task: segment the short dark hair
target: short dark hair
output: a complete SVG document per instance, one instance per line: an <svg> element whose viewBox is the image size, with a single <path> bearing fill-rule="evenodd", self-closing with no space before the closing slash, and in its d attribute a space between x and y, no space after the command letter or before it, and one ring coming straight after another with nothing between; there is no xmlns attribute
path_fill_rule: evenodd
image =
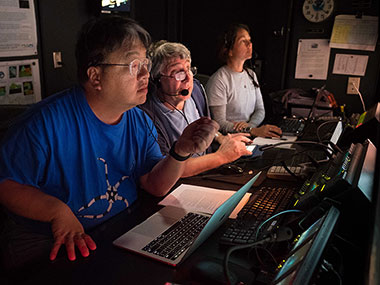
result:
<svg viewBox="0 0 380 285"><path fill-rule="evenodd" d="M236 39L237 33L240 29L244 29L245 30L250 34L250 30L248 26L244 24L240 23L234 23L230 25L229 25L227 29L225 30L219 50L218 54L220 62L221 61L224 65L227 61L228 53L233 47Z"/></svg>
<svg viewBox="0 0 380 285"><path fill-rule="evenodd" d="M139 39L146 49L148 48L151 42L151 38L148 32L132 19L125 17L113 15L106 15L91 19L83 25L78 37L75 53L77 65L77 76L80 83L84 83L88 80L87 71L88 67L96 65L103 62L108 55L125 44L130 47Z"/></svg>

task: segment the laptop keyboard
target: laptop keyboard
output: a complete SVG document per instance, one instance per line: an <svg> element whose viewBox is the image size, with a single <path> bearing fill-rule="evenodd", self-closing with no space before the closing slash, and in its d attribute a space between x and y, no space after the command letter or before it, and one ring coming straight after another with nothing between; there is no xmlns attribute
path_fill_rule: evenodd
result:
<svg viewBox="0 0 380 285"><path fill-rule="evenodd" d="M256 234L259 227L262 223L275 214L288 209L295 192L295 188L277 187L261 187L257 192L252 195L250 199L239 213L237 219L232 222L220 239L220 244L229 244L229 245L250 243L256 241ZM273 227L278 225L282 218L281 215L264 225L261 230L269 232L273 229Z"/></svg>
<svg viewBox="0 0 380 285"><path fill-rule="evenodd" d="M152 241L141 250L143 250L153 254L173 260L174 260L181 254L190 246L206 224L210 217L194 213L189 213L159 236Z"/></svg>

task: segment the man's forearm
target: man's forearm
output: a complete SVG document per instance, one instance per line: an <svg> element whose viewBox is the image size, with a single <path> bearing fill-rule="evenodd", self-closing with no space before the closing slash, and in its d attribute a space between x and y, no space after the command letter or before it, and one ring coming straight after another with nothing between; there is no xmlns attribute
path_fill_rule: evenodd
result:
<svg viewBox="0 0 380 285"><path fill-rule="evenodd" d="M46 194L34 187L21 184L11 180L4 180L0 185L0 203L10 211L16 214L27 218L44 222L51 222L62 210L67 211L71 209L68 206L60 200L50 195Z"/></svg>
<svg viewBox="0 0 380 285"><path fill-rule="evenodd" d="M140 178L141 187L153 195L158 196L162 196L166 194L175 184L179 178L183 175L184 170L188 162L189 161L177 161L169 155L166 158L157 163L153 169L147 174Z"/></svg>

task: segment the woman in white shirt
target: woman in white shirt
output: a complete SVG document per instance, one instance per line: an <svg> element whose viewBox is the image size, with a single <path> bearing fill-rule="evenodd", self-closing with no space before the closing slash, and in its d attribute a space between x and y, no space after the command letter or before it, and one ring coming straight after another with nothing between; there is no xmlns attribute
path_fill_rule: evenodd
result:
<svg viewBox="0 0 380 285"><path fill-rule="evenodd" d="M221 131L225 133L232 132L249 132L252 136L273 137L280 137L282 132L279 127L272 125L264 125L259 127L265 116L265 111L261 92L254 71L244 66L245 61L252 58L252 44L248 26L241 24L234 24L225 32L224 43L220 55L224 65L213 74L207 83L206 88L212 117L220 124Z"/></svg>

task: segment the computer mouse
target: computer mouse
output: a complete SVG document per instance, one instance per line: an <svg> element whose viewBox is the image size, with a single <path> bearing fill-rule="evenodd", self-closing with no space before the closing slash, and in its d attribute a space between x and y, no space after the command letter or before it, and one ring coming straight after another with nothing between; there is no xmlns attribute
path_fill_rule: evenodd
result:
<svg viewBox="0 0 380 285"><path fill-rule="evenodd" d="M224 272L224 261L211 257L205 257L202 259L195 263L190 271L191 277L195 281L201 282L199 284L216 285L223 285L228 284L226 276ZM230 284L248 284L252 284L255 278L255 274L250 270L230 261L228 264L229 272Z"/></svg>
<svg viewBox="0 0 380 285"><path fill-rule="evenodd" d="M220 167L220 173L228 175L237 174L242 174L244 171L241 167L233 164L227 164Z"/></svg>
<svg viewBox="0 0 380 285"><path fill-rule="evenodd" d="M223 285L227 284L227 280L225 275L222 261L212 260L203 260L194 265L191 271L193 278L202 283L200 284L219 285ZM236 274L231 272L230 275L231 280L230 280L232 284L235 284L237 280Z"/></svg>

